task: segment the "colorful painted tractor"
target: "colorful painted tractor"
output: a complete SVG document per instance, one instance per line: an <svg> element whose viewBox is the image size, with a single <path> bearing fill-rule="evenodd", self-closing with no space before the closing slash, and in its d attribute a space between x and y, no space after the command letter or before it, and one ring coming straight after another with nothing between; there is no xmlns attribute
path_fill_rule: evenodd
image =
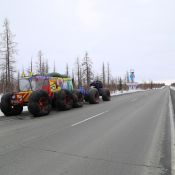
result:
<svg viewBox="0 0 175 175"><path fill-rule="evenodd" d="M70 78L57 77L45 76L34 76L30 77L25 77L19 80L19 92L12 93L8 93L2 96L1 101L0 107L5 116L18 115L22 112L24 106L28 106L28 108L29 112L33 114L35 116L40 116L49 114L51 107L55 107L57 109L63 110L67 110L73 107L79 107L83 106L83 95L79 92L77 90L73 90L72 79Z"/></svg>
<svg viewBox="0 0 175 175"><path fill-rule="evenodd" d="M102 88L102 84L99 84L99 82L94 82L90 85L95 86L86 90L82 88L75 90L73 88L73 84L71 78L64 77L59 74L52 73L47 76L39 76L25 77L20 79L19 84L19 92L9 93L2 96L0 106L2 112L7 116L15 115L19 115L23 110L23 106L27 106L30 113L35 116L40 116L49 114L52 107L59 110L68 110L74 107L82 107L84 103L84 99L90 103L95 104L99 102L99 95L102 95L103 100L106 101L110 100L110 92Z"/></svg>

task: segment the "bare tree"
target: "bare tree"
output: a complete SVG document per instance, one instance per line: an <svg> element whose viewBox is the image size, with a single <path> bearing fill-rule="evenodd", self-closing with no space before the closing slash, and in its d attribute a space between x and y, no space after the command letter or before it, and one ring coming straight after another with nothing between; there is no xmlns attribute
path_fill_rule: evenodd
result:
<svg viewBox="0 0 175 175"><path fill-rule="evenodd" d="M54 59L53 71L54 72L56 72L56 68L55 61Z"/></svg>
<svg viewBox="0 0 175 175"><path fill-rule="evenodd" d="M38 61L36 63L36 73L40 75L42 74L42 63L43 55L41 50L39 50L38 53Z"/></svg>
<svg viewBox="0 0 175 175"><path fill-rule="evenodd" d="M150 85L150 89L153 89L153 84L154 84L152 80L151 79Z"/></svg>
<svg viewBox="0 0 175 175"><path fill-rule="evenodd" d="M43 60L42 62L41 66L42 64L41 71L41 75L44 75L45 73L45 62Z"/></svg>
<svg viewBox="0 0 175 175"><path fill-rule="evenodd" d="M1 73L0 82L0 93L5 92L5 73L3 72Z"/></svg>
<svg viewBox="0 0 175 175"><path fill-rule="evenodd" d="M115 92L117 89L117 80L116 80L112 78L111 81L111 83L109 87L107 88L111 89L109 90Z"/></svg>
<svg viewBox="0 0 175 175"><path fill-rule="evenodd" d="M66 75L67 76L69 77L69 66L67 62L66 65L66 73L65 71Z"/></svg>
<svg viewBox="0 0 175 175"><path fill-rule="evenodd" d="M118 88L119 91L122 91L123 87L123 82L121 77L119 77L119 81Z"/></svg>
<svg viewBox="0 0 175 175"><path fill-rule="evenodd" d="M75 80L75 76L73 68L72 71L72 79L73 87L76 87Z"/></svg>
<svg viewBox="0 0 175 175"><path fill-rule="evenodd" d="M13 90L13 84L15 69L15 59L14 57L16 53L16 45L17 43L13 41L15 35L13 35L11 31L9 26L9 22L7 18L6 20L5 18L3 26L4 30L2 34L1 32L1 39L2 41L0 43L0 51L2 63L1 66L1 70L3 74L4 75L0 77L3 78L3 91L5 92L9 92Z"/></svg>
<svg viewBox="0 0 175 175"><path fill-rule="evenodd" d="M45 62L45 73L48 74L49 73L49 69L48 58Z"/></svg>
<svg viewBox="0 0 175 175"><path fill-rule="evenodd" d="M27 67L27 69L28 75L31 76L33 75L33 61L32 56L30 62L28 69Z"/></svg>
<svg viewBox="0 0 175 175"><path fill-rule="evenodd" d="M76 72L77 81L78 87L82 86L82 69L80 61L78 57L77 56L75 68Z"/></svg>
<svg viewBox="0 0 175 175"><path fill-rule="evenodd" d="M21 89L20 88L19 86L20 78L20 71L18 71L17 78L17 90Z"/></svg>
<svg viewBox="0 0 175 175"><path fill-rule="evenodd" d="M102 80L104 87L106 83L106 75L104 62L103 61L102 68Z"/></svg>
<svg viewBox="0 0 175 175"><path fill-rule="evenodd" d="M107 83L109 87L110 83L110 75L111 77L110 65L111 64L107 63Z"/></svg>
<svg viewBox="0 0 175 175"><path fill-rule="evenodd" d="M94 75L92 71L92 62L90 58L89 56L88 58L88 54L86 51L85 56L83 59L82 64L82 71L83 81L85 85L86 83L89 87L91 81L93 80Z"/></svg>
<svg viewBox="0 0 175 175"><path fill-rule="evenodd" d="M38 60L36 64L36 73L40 75L44 75L48 73L49 66L48 65L48 61L47 60L45 61L42 51L40 50L38 53Z"/></svg>

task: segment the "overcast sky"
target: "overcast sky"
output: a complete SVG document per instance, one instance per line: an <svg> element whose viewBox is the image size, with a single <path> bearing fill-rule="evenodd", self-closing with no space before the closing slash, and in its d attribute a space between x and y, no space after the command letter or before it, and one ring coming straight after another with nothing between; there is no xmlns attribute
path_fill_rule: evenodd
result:
<svg viewBox="0 0 175 175"><path fill-rule="evenodd" d="M103 62L109 62L113 76L124 76L125 72L131 68L135 70L136 78L137 81L151 80L175 80L175 0L27 0L0 0L0 34L3 30L2 26L5 18L8 18L12 32L16 35L15 40L18 44L18 55L16 55L17 65L18 69L26 68L32 56L35 61L36 59L38 50L42 50L45 56L49 61L50 68L55 60L57 71L61 73L65 73L65 66L67 62L71 68L74 66L75 59L78 57L82 58L87 50L93 61L94 70L100 73Z"/></svg>

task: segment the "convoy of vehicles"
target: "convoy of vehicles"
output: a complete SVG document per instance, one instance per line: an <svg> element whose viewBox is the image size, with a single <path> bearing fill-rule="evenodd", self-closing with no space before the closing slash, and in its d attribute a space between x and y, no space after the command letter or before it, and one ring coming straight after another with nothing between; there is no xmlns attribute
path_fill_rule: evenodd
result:
<svg viewBox="0 0 175 175"><path fill-rule="evenodd" d="M99 96L102 96L103 101L110 101L110 92L108 89L104 89L101 81L94 81L88 89L81 87L78 89L74 89L72 79L67 77L61 76L58 74L52 73L45 76L41 76L37 75L30 77L24 77L20 79L19 84L19 92L8 93L3 95L1 99L0 107L5 116L18 115L23 111L23 106L28 106L28 111L34 116L41 116L49 114L52 108L59 110L68 110L74 107L82 107L85 101L91 104L95 104L99 103Z"/></svg>

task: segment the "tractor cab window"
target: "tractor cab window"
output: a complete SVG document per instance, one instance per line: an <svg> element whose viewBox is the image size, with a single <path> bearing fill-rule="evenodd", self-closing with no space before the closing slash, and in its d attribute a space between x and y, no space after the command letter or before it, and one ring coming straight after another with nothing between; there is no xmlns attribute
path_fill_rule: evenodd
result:
<svg viewBox="0 0 175 175"><path fill-rule="evenodd" d="M29 80L27 79L20 79L19 82L19 90L22 91L27 91L31 90L31 86Z"/></svg>
<svg viewBox="0 0 175 175"><path fill-rule="evenodd" d="M34 91L39 90L43 88L43 86L47 86L48 85L48 81L46 79L38 78L34 78L33 80L32 78L31 84L33 92Z"/></svg>

